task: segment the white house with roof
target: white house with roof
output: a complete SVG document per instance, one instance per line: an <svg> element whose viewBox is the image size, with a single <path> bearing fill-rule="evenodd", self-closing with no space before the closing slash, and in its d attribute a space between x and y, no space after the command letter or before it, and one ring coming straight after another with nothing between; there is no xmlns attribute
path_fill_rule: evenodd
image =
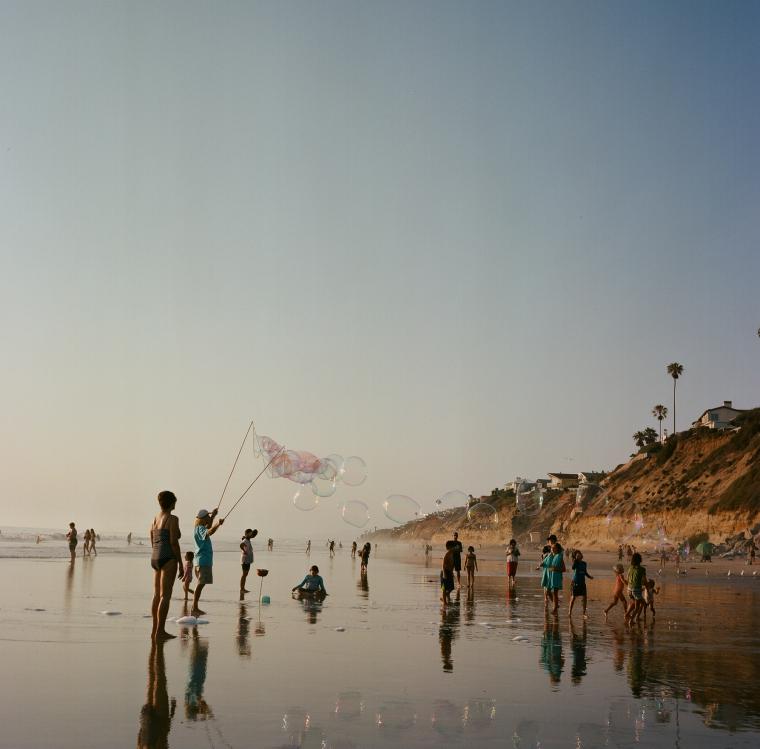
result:
<svg viewBox="0 0 760 749"><path fill-rule="evenodd" d="M557 472L553 473L547 473L550 480L550 488L555 489L576 488L579 482L578 473L568 473Z"/></svg>
<svg viewBox="0 0 760 749"><path fill-rule="evenodd" d="M732 422L739 414L743 413L745 409L737 409L733 408L731 400L725 400L722 406L706 409L697 420L692 423L692 427L705 427L713 429L724 429L733 426Z"/></svg>

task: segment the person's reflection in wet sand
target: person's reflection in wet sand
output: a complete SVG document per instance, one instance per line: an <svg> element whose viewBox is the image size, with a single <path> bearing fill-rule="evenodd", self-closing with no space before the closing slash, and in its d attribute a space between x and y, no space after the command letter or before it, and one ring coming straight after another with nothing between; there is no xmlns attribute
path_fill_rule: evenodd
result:
<svg viewBox="0 0 760 749"><path fill-rule="evenodd" d="M251 648L249 640L250 628L250 620L248 617L248 609L245 603L240 603L236 641L239 655L247 658L251 658Z"/></svg>
<svg viewBox="0 0 760 749"><path fill-rule="evenodd" d="M467 589L467 595L465 609L465 624L470 625L474 622L475 614L475 607L474 586Z"/></svg>
<svg viewBox="0 0 760 749"><path fill-rule="evenodd" d="M631 627L629 631L631 641L627 667L629 684L633 695L638 698L642 693L642 687L646 681L647 674L649 670L653 641L653 630L646 630L636 627Z"/></svg>
<svg viewBox="0 0 760 749"><path fill-rule="evenodd" d="M445 606L441 608L441 623L439 627L439 639L443 671L447 673L453 672L452 648L453 642L458 633L459 629L461 616L460 597L460 590L457 589L450 605Z"/></svg>
<svg viewBox="0 0 760 749"><path fill-rule="evenodd" d="M192 627L189 640L190 646L190 658L187 687L185 693L185 715L188 720L207 720L213 718L213 713L211 708L202 696L206 681L209 644L208 640L200 638L197 627Z"/></svg>
<svg viewBox="0 0 760 749"><path fill-rule="evenodd" d="M571 681L575 684L579 684L587 671L586 643L587 641L587 622L583 619L581 630L579 631L574 621L570 619L572 657L571 676Z"/></svg>
<svg viewBox="0 0 760 749"><path fill-rule="evenodd" d="M544 630L541 643L541 651L540 662L549 675L550 682L553 686L559 684L564 664L564 659L562 647L562 640L557 617L550 615L548 612L545 617L544 626Z"/></svg>
<svg viewBox="0 0 760 749"><path fill-rule="evenodd" d="M360 595L364 598L368 598L369 592L369 587L368 578L366 570L362 572L361 571L359 580L357 582L357 587L360 591Z"/></svg>
<svg viewBox="0 0 760 749"><path fill-rule="evenodd" d="M66 567L66 574L64 592L64 611L69 614L71 610L75 565L73 561Z"/></svg>
<svg viewBox="0 0 760 749"><path fill-rule="evenodd" d="M301 600L306 616L307 623L312 624L317 624L318 615L322 610L323 601L314 599L304 598Z"/></svg>
<svg viewBox="0 0 760 749"><path fill-rule="evenodd" d="M619 672L622 671L625 664L625 651L624 647L625 641L625 631L620 627L612 627L612 634L614 646L612 661L614 669Z"/></svg>
<svg viewBox="0 0 760 749"><path fill-rule="evenodd" d="M154 642L151 647L148 663L148 674L146 702L140 711L140 725L137 741L137 749L168 749L168 737L176 707L176 700L168 698L164 653L164 642Z"/></svg>

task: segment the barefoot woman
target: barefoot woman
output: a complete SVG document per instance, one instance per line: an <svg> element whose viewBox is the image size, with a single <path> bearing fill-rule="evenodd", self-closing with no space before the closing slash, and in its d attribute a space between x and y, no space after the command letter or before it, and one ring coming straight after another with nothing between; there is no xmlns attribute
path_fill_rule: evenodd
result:
<svg viewBox="0 0 760 749"><path fill-rule="evenodd" d="M154 519L150 531L150 536L152 548L151 565L154 571L154 592L152 604L152 617L153 623L152 640L164 640L175 636L166 632L165 625L175 578L183 576L183 568L179 543L180 533L178 518L171 514L177 502L176 496L170 491L163 491L158 494L158 500L161 510Z"/></svg>

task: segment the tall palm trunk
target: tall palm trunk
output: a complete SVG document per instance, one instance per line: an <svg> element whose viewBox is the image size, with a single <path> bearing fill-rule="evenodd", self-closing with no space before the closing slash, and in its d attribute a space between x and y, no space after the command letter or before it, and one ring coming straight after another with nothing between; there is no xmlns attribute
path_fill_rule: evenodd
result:
<svg viewBox="0 0 760 749"><path fill-rule="evenodd" d="M676 388L677 380L675 377L673 380L674 385L673 406L673 433L675 436L676 430Z"/></svg>

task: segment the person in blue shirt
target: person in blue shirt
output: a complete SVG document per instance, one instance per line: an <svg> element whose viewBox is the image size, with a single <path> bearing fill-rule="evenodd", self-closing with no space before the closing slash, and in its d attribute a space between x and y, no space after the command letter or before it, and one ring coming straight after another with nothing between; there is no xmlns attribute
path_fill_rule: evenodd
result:
<svg viewBox="0 0 760 749"><path fill-rule="evenodd" d="M319 574L319 568L314 564L310 569L310 571L298 585L292 588L293 592L298 591L302 591L311 595L320 596L328 596L322 577Z"/></svg>
<svg viewBox="0 0 760 749"><path fill-rule="evenodd" d="M551 551L543 559L539 567L543 569L546 574L545 594L546 598L545 607L551 599L553 606L551 613L555 615L558 613L559 603L559 592L563 586L563 580L562 575L565 570L565 565L562 552L562 548L558 543L554 542L551 547ZM542 585L544 585L543 575L542 577Z"/></svg>
<svg viewBox="0 0 760 749"><path fill-rule="evenodd" d="M197 513L194 530L195 552L195 570L197 582L194 594L191 614L196 617L205 613L199 607L200 596L205 585L213 583L212 567L213 563L213 549L210 538L223 523L223 519L213 522L218 512L218 507L209 513L205 508Z"/></svg>
<svg viewBox="0 0 760 749"><path fill-rule="evenodd" d="M586 578L594 579L587 571L587 564L583 559L583 554L576 550L573 555L571 590L571 594L568 617L571 617L573 608L576 598L582 598L583 614L583 619L588 618L586 613L587 603L587 599Z"/></svg>

